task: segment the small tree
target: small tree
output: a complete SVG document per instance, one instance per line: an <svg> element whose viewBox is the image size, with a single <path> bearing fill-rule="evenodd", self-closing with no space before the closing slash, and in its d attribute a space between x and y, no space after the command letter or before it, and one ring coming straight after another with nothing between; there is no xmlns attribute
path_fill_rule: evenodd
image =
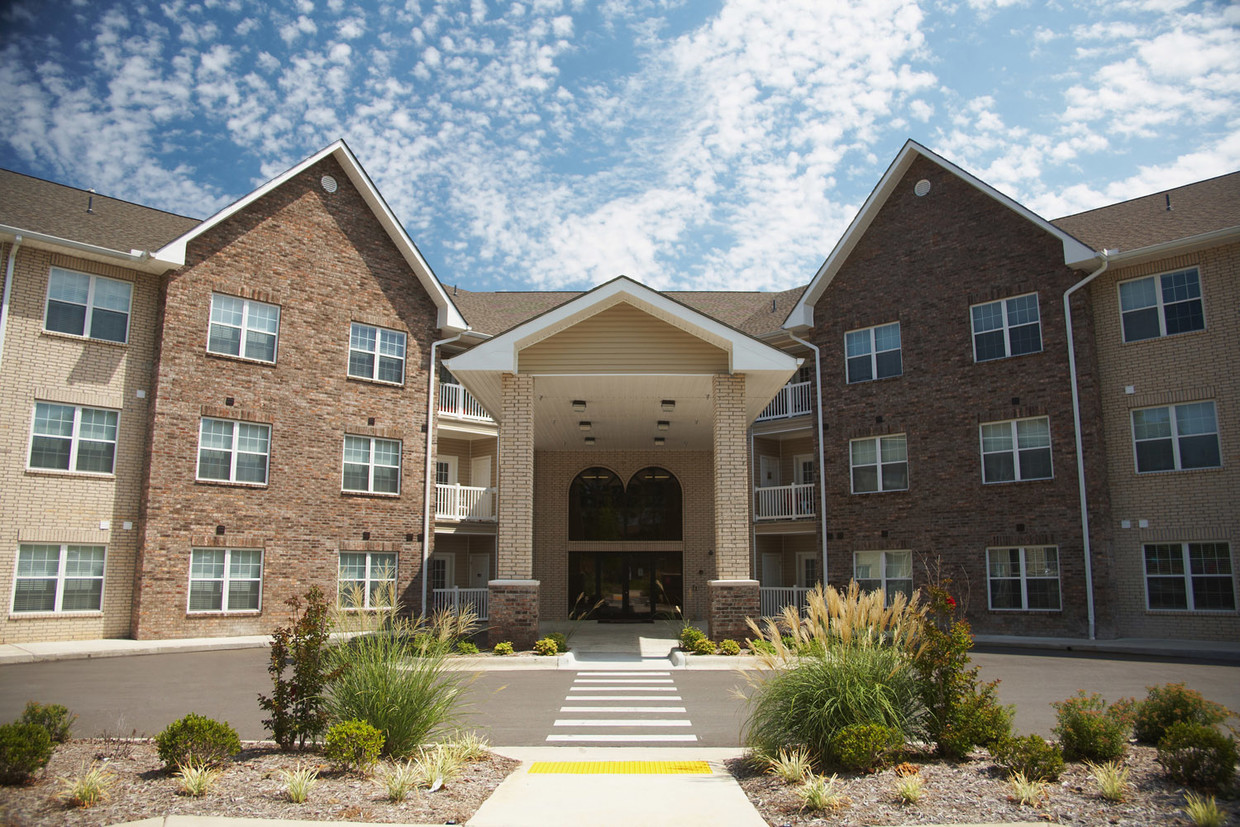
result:
<svg viewBox="0 0 1240 827"><path fill-rule="evenodd" d="M259 695L259 706L271 715L262 722L282 749L290 749L294 744L303 749L308 741L313 743L326 728L328 720L321 696L324 685L336 675L327 668L326 652L330 631L329 607L320 588L314 585L306 594L304 609L302 600L295 595L286 601L292 611L289 626L277 628L272 634L271 657L268 671L273 680L272 696ZM292 663L292 679L284 678L285 669Z"/></svg>

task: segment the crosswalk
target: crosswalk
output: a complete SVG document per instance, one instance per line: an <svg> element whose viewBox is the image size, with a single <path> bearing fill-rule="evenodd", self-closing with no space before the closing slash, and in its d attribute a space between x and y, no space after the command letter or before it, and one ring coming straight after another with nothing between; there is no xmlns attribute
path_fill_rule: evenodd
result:
<svg viewBox="0 0 1240 827"><path fill-rule="evenodd" d="M692 725L670 672L638 671L579 671L574 681L553 725L554 731L545 740L554 743L594 743L599 744L642 743L649 744L697 742L697 736L687 731Z"/></svg>

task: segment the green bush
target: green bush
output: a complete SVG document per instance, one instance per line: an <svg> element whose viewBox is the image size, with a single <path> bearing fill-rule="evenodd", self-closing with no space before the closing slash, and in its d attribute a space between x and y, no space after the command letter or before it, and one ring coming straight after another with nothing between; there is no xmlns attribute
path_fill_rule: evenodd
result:
<svg viewBox="0 0 1240 827"><path fill-rule="evenodd" d="M753 654L761 654L774 655L776 651L775 645L769 641L764 639L748 640L746 645Z"/></svg>
<svg viewBox="0 0 1240 827"><path fill-rule="evenodd" d="M1234 776L1237 759L1237 747L1233 739L1208 725L1186 722L1170 724L1158 745L1158 760L1163 766L1168 776L1178 783L1201 790L1218 790L1229 786Z"/></svg>
<svg viewBox="0 0 1240 827"><path fill-rule="evenodd" d="M461 640L456 645L457 652L464 655L475 655L479 653L479 649L477 645L471 641L465 640Z"/></svg>
<svg viewBox="0 0 1240 827"><path fill-rule="evenodd" d="M22 723L36 724L43 727L48 733L53 743L64 743L69 739L71 728L77 718L77 714L70 714L68 709L64 706L59 704L42 705L34 701L29 701L20 719Z"/></svg>
<svg viewBox="0 0 1240 827"><path fill-rule="evenodd" d="M694 647L698 642L707 638L707 635L702 630L695 627L687 626L681 629L679 637L681 648L686 651L694 651Z"/></svg>
<svg viewBox="0 0 1240 827"><path fill-rule="evenodd" d="M1148 697L1137 705L1134 723L1134 733L1139 742L1157 745L1171 725L1182 722L1211 726L1225 720L1228 713L1225 707L1207 700L1198 691L1187 689L1183 682L1161 686L1148 687Z"/></svg>
<svg viewBox="0 0 1240 827"><path fill-rule="evenodd" d="M507 641L496 643L493 649L494 654L502 656L514 654L514 648L512 643Z"/></svg>
<svg viewBox="0 0 1240 827"><path fill-rule="evenodd" d="M990 749L996 764L1005 769L1010 777L1019 773L1031 781L1055 781L1064 768L1063 752L1057 743L1049 742L1034 733L1027 736L1013 736L1002 740L992 745Z"/></svg>
<svg viewBox="0 0 1240 827"><path fill-rule="evenodd" d="M302 600L295 595L286 601L291 611L290 625L277 628L273 633L268 670L273 682L272 696L259 695L259 706L271 715L262 722L282 749L289 749L295 744L304 748L308 740L311 744L326 728L328 720L322 701L322 689L333 676L328 666L327 651L330 634L330 609L321 590L316 585L306 593L304 613ZM291 661L292 676L286 680L283 673Z"/></svg>
<svg viewBox="0 0 1240 827"><path fill-rule="evenodd" d="M378 761L384 742L383 734L368 722L357 720L348 720L337 723L328 729L324 739L324 755L343 771L367 774L372 770Z"/></svg>
<svg viewBox="0 0 1240 827"><path fill-rule="evenodd" d="M552 656L558 654L558 647L555 641L548 636L535 641L534 646L534 651L537 655L544 656Z"/></svg>
<svg viewBox="0 0 1240 827"><path fill-rule="evenodd" d="M735 656L740 654L741 648L737 641L729 639L724 639L719 645L720 653L727 656Z"/></svg>
<svg viewBox="0 0 1240 827"><path fill-rule="evenodd" d="M554 632L545 636L555 642L557 649L557 653L565 653L569 651L569 645L567 636L563 633L558 632Z"/></svg>
<svg viewBox="0 0 1240 827"><path fill-rule="evenodd" d="M855 724L843 728L832 737L829 746L829 759L832 764L846 770L861 772L869 772L883 765L891 754L903 745L904 739L899 730L879 724Z"/></svg>
<svg viewBox="0 0 1240 827"><path fill-rule="evenodd" d="M1058 703L1051 703L1057 711L1057 726L1052 730L1058 738L1066 760L1075 761L1105 762L1121 758L1125 753L1130 725L1130 717L1127 713L1128 705L1122 703L1109 707L1099 693L1087 695L1081 690L1077 696Z"/></svg>
<svg viewBox="0 0 1240 827"><path fill-rule="evenodd" d="M0 725L0 784L10 785L23 783L46 766L52 755L54 749L51 737L46 729L39 724L16 722L10 724Z"/></svg>
<svg viewBox="0 0 1240 827"><path fill-rule="evenodd" d="M702 655L713 655L716 651L716 645L709 638L703 637L695 641L691 649L691 653Z"/></svg>
<svg viewBox="0 0 1240 827"><path fill-rule="evenodd" d="M172 723L155 738L158 755L168 770L173 770L182 765L190 764L212 766L222 766L240 751L241 745L236 731L226 722L222 723L195 713L190 713L183 718Z"/></svg>

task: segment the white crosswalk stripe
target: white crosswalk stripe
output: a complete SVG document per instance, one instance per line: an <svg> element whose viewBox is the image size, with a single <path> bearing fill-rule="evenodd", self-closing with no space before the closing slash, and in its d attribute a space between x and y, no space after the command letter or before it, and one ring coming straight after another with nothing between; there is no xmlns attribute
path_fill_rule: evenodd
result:
<svg viewBox="0 0 1240 827"><path fill-rule="evenodd" d="M578 672L561 708L560 713L574 716L556 719L552 725L557 731L547 736L547 742L638 743L681 743L697 741L697 736L683 731L692 726L684 706L667 706L668 701L682 701L670 672L649 672L592 670ZM651 733L651 729L680 731Z"/></svg>

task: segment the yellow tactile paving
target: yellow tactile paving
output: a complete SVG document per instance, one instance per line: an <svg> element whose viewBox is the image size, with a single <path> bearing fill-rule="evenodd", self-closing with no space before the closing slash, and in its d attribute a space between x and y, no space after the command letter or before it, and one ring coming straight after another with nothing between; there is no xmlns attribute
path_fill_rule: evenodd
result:
<svg viewBox="0 0 1240 827"><path fill-rule="evenodd" d="M531 763L528 774L626 774L695 774L704 775L713 774L707 761L597 761L555 762L541 761Z"/></svg>

